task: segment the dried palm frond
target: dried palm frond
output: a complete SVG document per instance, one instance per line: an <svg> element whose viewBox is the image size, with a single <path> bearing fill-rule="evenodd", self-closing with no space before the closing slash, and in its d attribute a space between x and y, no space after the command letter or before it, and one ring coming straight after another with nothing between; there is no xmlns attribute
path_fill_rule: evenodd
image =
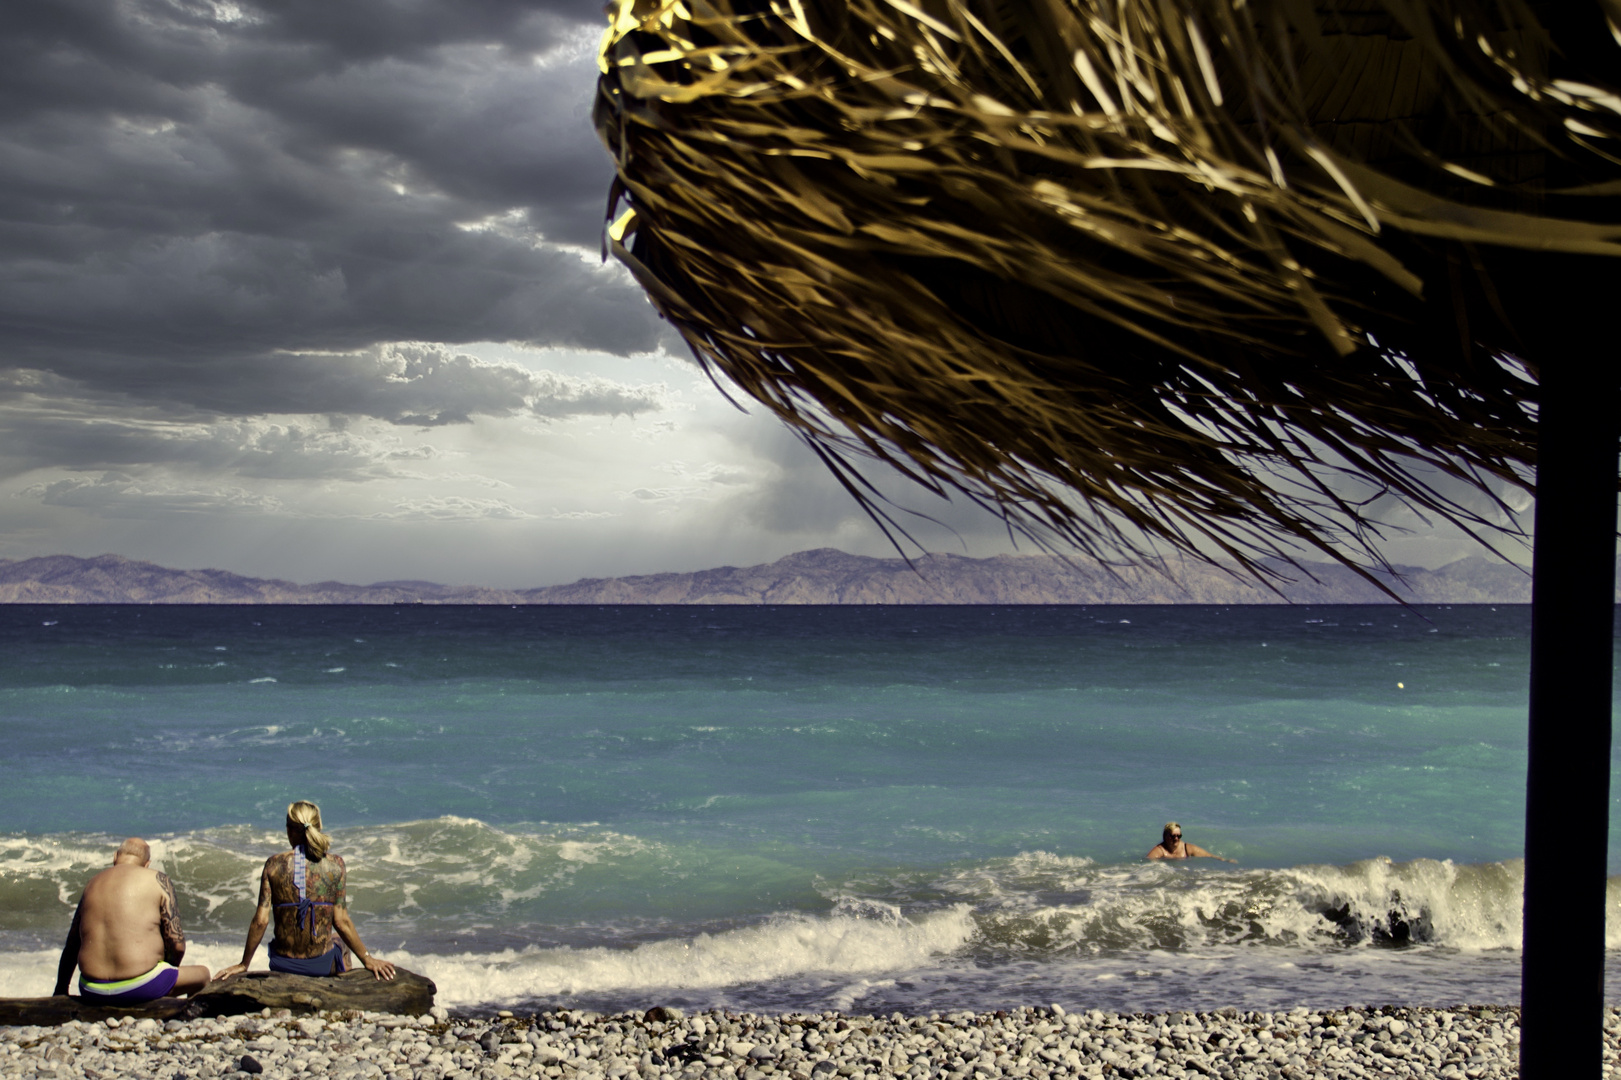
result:
<svg viewBox="0 0 1621 1080"><path fill-rule="evenodd" d="M1389 495L1476 531L1503 521L1449 495L1436 470L1492 497L1534 469L1538 312L1517 301L1520 285L1558 260L1621 266L1621 98L1592 74L1594 50L1619 71L1614 43L1564 31L1550 54L1549 15L1518 0L614 0L603 45L595 121L617 164L607 241L704 363L793 425L871 512L878 509L852 458L877 457L938 493L961 492L1036 534L1055 535L1095 555L1141 557L1161 541L1196 556L1215 550L1251 568L1302 543L1352 564L1379 563L1367 501ZM1599 5L1570 4L1566 24L1607 31ZM1340 474L1363 478L1368 496L1352 499ZM1601 0L1620 23L1621 0Z"/></svg>

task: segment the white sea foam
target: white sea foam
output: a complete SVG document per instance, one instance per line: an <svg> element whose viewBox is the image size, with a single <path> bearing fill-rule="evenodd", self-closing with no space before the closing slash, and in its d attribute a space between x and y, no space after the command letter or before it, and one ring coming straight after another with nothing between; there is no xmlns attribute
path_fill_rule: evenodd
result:
<svg viewBox="0 0 1621 1080"><path fill-rule="evenodd" d="M967 904L912 919L785 915L752 927L648 943L630 949L590 948L534 948L490 954L419 956L405 951L389 955L410 968L431 972L443 1002L454 1006L515 1001L568 994L715 989L744 983L791 982L809 976L863 976L913 968L963 947L975 930Z"/></svg>
<svg viewBox="0 0 1621 1080"><path fill-rule="evenodd" d="M59 953L56 949L11 952L0 952L0 997L47 997L53 990Z"/></svg>
<svg viewBox="0 0 1621 1080"><path fill-rule="evenodd" d="M935 883L943 893L975 899L985 945L990 951L1051 954L1069 950L1090 953L1256 944L1310 948L1422 943L1464 950L1514 949L1519 946L1522 860L1459 866L1449 861L1421 860L1398 864L1378 857L1343 866L1305 866L1275 870L1169 864L1099 865L1086 860L1035 852L958 869ZM1621 932L1621 911L1608 927L1611 941Z"/></svg>
<svg viewBox="0 0 1621 1080"><path fill-rule="evenodd" d="M0 952L0 997L34 997L49 996L54 987L60 953L57 948ZM188 964L203 964L215 972L241 959L241 943L235 945L220 943L206 944L190 943L183 961ZM252 970L268 970L265 950L261 948ZM78 994L76 978L70 985L70 993Z"/></svg>
<svg viewBox="0 0 1621 1080"><path fill-rule="evenodd" d="M488 953L435 954L380 947L374 935L369 942L374 952L436 981L440 1003L458 1008L564 995L719 989L745 983L774 982L792 984L812 976L839 980L914 969L959 949L974 932L966 904L913 919L900 918L893 910L881 918L784 915L751 927L653 942L633 948L529 948ZM0 996L37 996L49 993L59 953L52 949L0 952ZM185 960L218 969L240 960L240 943L193 942ZM265 969L267 953L261 948L252 969Z"/></svg>
<svg viewBox="0 0 1621 1080"><path fill-rule="evenodd" d="M1287 1008L1299 1005L1507 1003L1517 999L1519 964L1515 953L1460 956L1405 950L1364 950L1327 954L1305 964L1242 947L994 965L974 964L949 949L960 930L943 914L940 927L918 926L918 937L936 934L940 951L880 939L849 942L861 956L875 947L892 968L832 963L834 949L798 950L812 962L801 969L790 963L792 948L772 950L778 959L772 978L750 977L754 969L735 957L741 949L773 945L769 933L735 934L665 943L634 950L526 950L496 954L433 954L375 948L377 954L436 980L438 1002L453 1008L582 1003L598 1009L641 1008L662 1003L755 1010L940 1011L960 1008L991 1009L1055 1001L1074 1011L1093 1007L1125 1012L1218 1007ZM38 996L50 993L59 954L52 948L0 953L0 996ZM240 958L240 942L192 944L185 959L218 970ZM1621 959L1612 953L1606 965L1606 1000L1621 1001ZM267 965L262 948L253 969ZM828 927L825 937L837 937L838 927Z"/></svg>
<svg viewBox="0 0 1621 1080"><path fill-rule="evenodd" d="M10 887L5 889L7 902L4 906L17 915L23 914L22 907L10 894L14 891L31 893L36 901L48 898L56 904L66 906L70 916L73 896L91 867L109 865L112 848L92 837L70 836L34 838L24 836L0 837L0 883ZM32 911L27 914L39 915L47 912Z"/></svg>
<svg viewBox="0 0 1621 1080"><path fill-rule="evenodd" d="M822 894L840 910L870 916L864 904L891 904L911 918L950 902L968 905L979 929L971 948L986 957L1192 948L1244 943L1315 948L1417 943L1471 951L1518 947L1522 864L1517 860L1471 865L1429 859L1397 864L1385 859L1274 870L1162 864L1099 864L1087 858L1036 851L960 865L943 872L895 871L825 882ZM677 895L660 909L659 924L671 932L709 920L703 867L718 855L735 876L741 856L677 850L595 825L542 825L523 830L502 829L468 818L447 817L415 822L334 830L359 910L388 921L389 933L404 941L426 934L447 944L461 926L588 925L592 897L629 899L649 888L694 888L690 913ZM238 826L152 839L155 863L177 880L186 916L203 932L230 931L247 916L263 859L286 845L279 831ZM89 875L105 865L115 837L63 834L0 839L0 931L26 929L58 919ZM1613 879L1607 944L1621 949L1621 879ZM782 867L747 855L743 871L774 881ZM618 933L606 925L583 931L585 939L615 941ZM262 737L275 737L274 725L258 729Z"/></svg>
<svg viewBox="0 0 1621 1080"><path fill-rule="evenodd" d="M1344 975L1399 1000L1459 1001L1471 998L1470 985L1502 985L1517 961L1522 867L1518 860L1468 865L1425 859L1259 869L1210 864L1110 864L1037 850L935 870L879 869L822 884L831 911L715 914L711 872L773 888L783 865L754 855L668 847L591 823L501 828L464 816L332 830L348 865L357 921L371 947L436 979L447 1002L459 1006L562 997L623 1000L675 991L713 1004L773 1001L782 1007L946 999L977 1007L1019 1001L1020 987L1072 988L1120 1007L1202 1001L1195 971L1228 972L1243 985L1333 986ZM60 938L85 879L106 865L117 836L0 837L0 994L45 992L55 958L32 950ZM286 846L278 829L232 826L152 839L155 863L176 880L195 961L220 967L235 960L265 856ZM1621 882L1612 879L1608 946L1621 950ZM1400 972L1426 972L1401 999ZM647 889L668 890L651 908Z"/></svg>

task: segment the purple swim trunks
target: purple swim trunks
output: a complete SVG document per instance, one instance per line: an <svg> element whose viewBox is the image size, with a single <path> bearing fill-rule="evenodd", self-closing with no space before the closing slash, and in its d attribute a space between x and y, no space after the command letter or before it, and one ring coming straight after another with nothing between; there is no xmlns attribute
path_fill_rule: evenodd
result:
<svg viewBox="0 0 1621 1080"><path fill-rule="evenodd" d="M130 979L104 982L87 979L81 971L79 979L81 995L85 1002L100 1005L131 1005L144 1003L166 996L178 981L179 968L162 962L145 974Z"/></svg>

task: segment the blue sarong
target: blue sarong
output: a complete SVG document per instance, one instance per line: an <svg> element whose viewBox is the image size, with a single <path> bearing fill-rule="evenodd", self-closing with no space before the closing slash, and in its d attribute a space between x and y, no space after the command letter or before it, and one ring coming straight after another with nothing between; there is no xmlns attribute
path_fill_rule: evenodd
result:
<svg viewBox="0 0 1621 1080"><path fill-rule="evenodd" d="M269 952L269 966L271 971L276 972L320 977L338 975L345 971L343 959L343 945L335 942L328 952L312 958L299 958L283 956L272 948Z"/></svg>

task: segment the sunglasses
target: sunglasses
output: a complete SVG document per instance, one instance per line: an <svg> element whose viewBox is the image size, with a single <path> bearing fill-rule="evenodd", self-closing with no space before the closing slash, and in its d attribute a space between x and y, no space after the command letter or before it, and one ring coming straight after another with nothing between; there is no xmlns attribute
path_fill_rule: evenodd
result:
<svg viewBox="0 0 1621 1080"><path fill-rule="evenodd" d="M1174 840L1181 840L1182 834L1180 833L1174 833L1170 834L1170 838Z"/></svg>

